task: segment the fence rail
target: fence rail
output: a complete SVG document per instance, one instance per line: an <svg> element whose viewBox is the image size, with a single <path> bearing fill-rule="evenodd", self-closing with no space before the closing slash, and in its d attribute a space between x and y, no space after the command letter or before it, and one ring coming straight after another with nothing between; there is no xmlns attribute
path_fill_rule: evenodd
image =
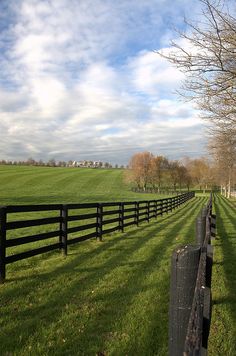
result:
<svg viewBox="0 0 236 356"><path fill-rule="evenodd" d="M196 245L188 245L184 247L180 247L174 251L172 258L171 290L169 316L169 356L195 356L193 355L203 356L207 354L207 348L211 319L211 280L213 257L213 249L211 245L211 239L215 237L216 220L216 216L212 214L212 194L207 205L202 210L196 221Z"/></svg>
<svg viewBox="0 0 236 356"><path fill-rule="evenodd" d="M79 204L61 204L39 205L5 206L0 207L0 282L3 283L6 277L6 265L21 260L44 253L55 250L61 250L66 256L68 245L84 241L93 238L97 238L100 242L104 235L117 231L123 232L126 227L133 225L137 226L144 221L148 222L152 219L169 212L178 207L194 196L195 192L189 192L174 197L157 200L124 202L91 203ZM14 251L8 254L8 249L41 241L49 241L54 237L54 242L49 244L24 251ZM55 214L55 216L26 219L24 215L20 217L18 216L23 213ZM37 232L33 233L35 228L37 228ZM11 231L11 237L7 236ZM28 234L24 233L26 229ZM59 239L55 242L55 238Z"/></svg>

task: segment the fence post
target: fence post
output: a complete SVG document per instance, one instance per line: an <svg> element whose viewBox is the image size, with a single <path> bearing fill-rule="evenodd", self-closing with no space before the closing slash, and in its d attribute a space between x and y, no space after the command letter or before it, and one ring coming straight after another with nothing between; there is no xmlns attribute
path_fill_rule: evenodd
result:
<svg viewBox="0 0 236 356"><path fill-rule="evenodd" d="M62 222L61 226L62 228L61 239L63 255L66 256L67 254L67 248L68 228L68 209L67 205L62 205L62 213L61 211L62 218Z"/></svg>
<svg viewBox="0 0 236 356"><path fill-rule="evenodd" d="M206 233L206 217L201 214L197 217L196 222L196 242L202 246L204 242Z"/></svg>
<svg viewBox="0 0 236 356"><path fill-rule="evenodd" d="M216 216L217 215L213 214L211 216L211 238L214 239L216 235Z"/></svg>
<svg viewBox="0 0 236 356"><path fill-rule="evenodd" d="M155 200L155 218L157 218L157 208L158 204L157 206L157 200Z"/></svg>
<svg viewBox="0 0 236 356"><path fill-rule="evenodd" d="M101 243L102 239L102 233L103 217L103 207L101 203L99 203L97 207L97 238Z"/></svg>
<svg viewBox="0 0 236 356"><path fill-rule="evenodd" d="M119 228L122 233L124 232L124 203L121 202L119 205Z"/></svg>
<svg viewBox="0 0 236 356"><path fill-rule="evenodd" d="M139 226L139 202L135 202L136 214L136 225Z"/></svg>
<svg viewBox="0 0 236 356"><path fill-rule="evenodd" d="M150 203L151 202L147 201L147 220L148 224L150 220Z"/></svg>
<svg viewBox="0 0 236 356"><path fill-rule="evenodd" d="M1 284L4 283L6 276L6 266L5 262L6 254L6 219L7 221L6 207L1 207L0 210L0 282Z"/></svg>
<svg viewBox="0 0 236 356"><path fill-rule="evenodd" d="M200 255L201 250L200 246L189 245L187 246L178 248L174 251L172 256L171 273L170 298L169 313L169 356L182 356L183 352L186 334L190 315L197 275Z"/></svg>
<svg viewBox="0 0 236 356"><path fill-rule="evenodd" d="M60 228L59 243L60 244L59 249L61 252L62 248L62 215L63 205L61 205L60 212L60 223L59 230Z"/></svg>

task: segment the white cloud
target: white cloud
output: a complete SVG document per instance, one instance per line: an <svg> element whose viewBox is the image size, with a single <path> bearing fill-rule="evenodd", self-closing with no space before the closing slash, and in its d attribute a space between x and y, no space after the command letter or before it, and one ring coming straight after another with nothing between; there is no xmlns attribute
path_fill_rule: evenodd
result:
<svg viewBox="0 0 236 356"><path fill-rule="evenodd" d="M148 51L144 51L139 54L136 58L131 59L130 64L130 68L133 73L133 83L136 89L147 94L156 96L165 90L172 90L172 88L178 89L177 88L184 77L182 73L157 54L158 53Z"/></svg>
<svg viewBox="0 0 236 356"><path fill-rule="evenodd" d="M164 16L168 11L170 2L122 0L118 2L93 0L80 1L64 0L50 1L22 0L19 6L12 2L17 19L16 23L8 28L4 55L0 56L2 86L0 88L0 158L16 159L31 157L47 159L51 158L62 159L96 158L121 163L127 161L130 155L139 150L149 149L156 153L166 154L175 157L183 153L198 154L196 149L197 145L203 146L201 123L190 105L179 103L172 93L179 85L183 75L151 50L150 45L158 44L159 39L153 42L154 32L163 28ZM0 41L4 41L2 33ZM193 141L188 143L191 136Z"/></svg>

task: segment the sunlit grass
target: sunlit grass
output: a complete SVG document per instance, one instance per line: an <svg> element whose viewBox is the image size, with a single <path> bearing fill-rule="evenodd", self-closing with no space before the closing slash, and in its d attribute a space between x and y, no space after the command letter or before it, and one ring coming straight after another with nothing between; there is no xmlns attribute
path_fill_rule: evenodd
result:
<svg viewBox="0 0 236 356"><path fill-rule="evenodd" d="M232 356L236 355L236 280L235 276L236 272L236 214L235 201L217 196L215 200L215 210L217 218L217 238L214 243L214 260L212 286L213 301L212 318L211 330L209 344L209 355L215 356L222 355Z"/></svg>
<svg viewBox="0 0 236 356"><path fill-rule="evenodd" d="M129 185L124 181L125 170L117 169L62 168L44 167L0 166L0 205L30 204L67 203L80 203L89 202L116 201L138 200L153 199L157 199L159 195L153 194L143 194L132 192Z"/></svg>
<svg viewBox="0 0 236 356"><path fill-rule="evenodd" d="M192 200L179 209L147 224L129 229L123 234L118 233L105 237L102 243L93 240L81 243L71 248L66 258L55 252L18 262L8 266L7 282L0 287L1 294L0 335L0 355L143 355L166 355L168 342L168 318L170 257L175 246L193 242L195 220L206 198L200 197Z"/></svg>
<svg viewBox="0 0 236 356"><path fill-rule="evenodd" d="M198 196L183 207L138 228L134 227L126 230L125 234L117 233L104 237L104 242L88 241L69 247L69 254L65 259L56 251L7 265L7 282L0 286L0 355L151 355L166 355L168 342L168 318L170 257L175 246L194 242L195 219L207 197ZM158 199L158 195L133 193L123 179L124 170L67 169L63 168L31 167L0 167L0 204L29 204L87 202ZM212 288L213 296L213 310L209 348L209 355L235 355L236 316L235 275L236 268L235 201L217 197L215 208L217 216L217 238L215 242ZM33 218L29 213L21 218Z"/></svg>

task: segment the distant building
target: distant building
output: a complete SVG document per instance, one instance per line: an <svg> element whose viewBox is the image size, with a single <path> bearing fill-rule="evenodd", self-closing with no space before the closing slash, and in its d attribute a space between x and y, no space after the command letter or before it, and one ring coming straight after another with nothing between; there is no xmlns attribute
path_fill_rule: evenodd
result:
<svg viewBox="0 0 236 356"><path fill-rule="evenodd" d="M69 167L74 167L91 168L103 168L112 167L112 165L106 162L105 163L101 161L83 160L79 161L69 161L68 164Z"/></svg>

